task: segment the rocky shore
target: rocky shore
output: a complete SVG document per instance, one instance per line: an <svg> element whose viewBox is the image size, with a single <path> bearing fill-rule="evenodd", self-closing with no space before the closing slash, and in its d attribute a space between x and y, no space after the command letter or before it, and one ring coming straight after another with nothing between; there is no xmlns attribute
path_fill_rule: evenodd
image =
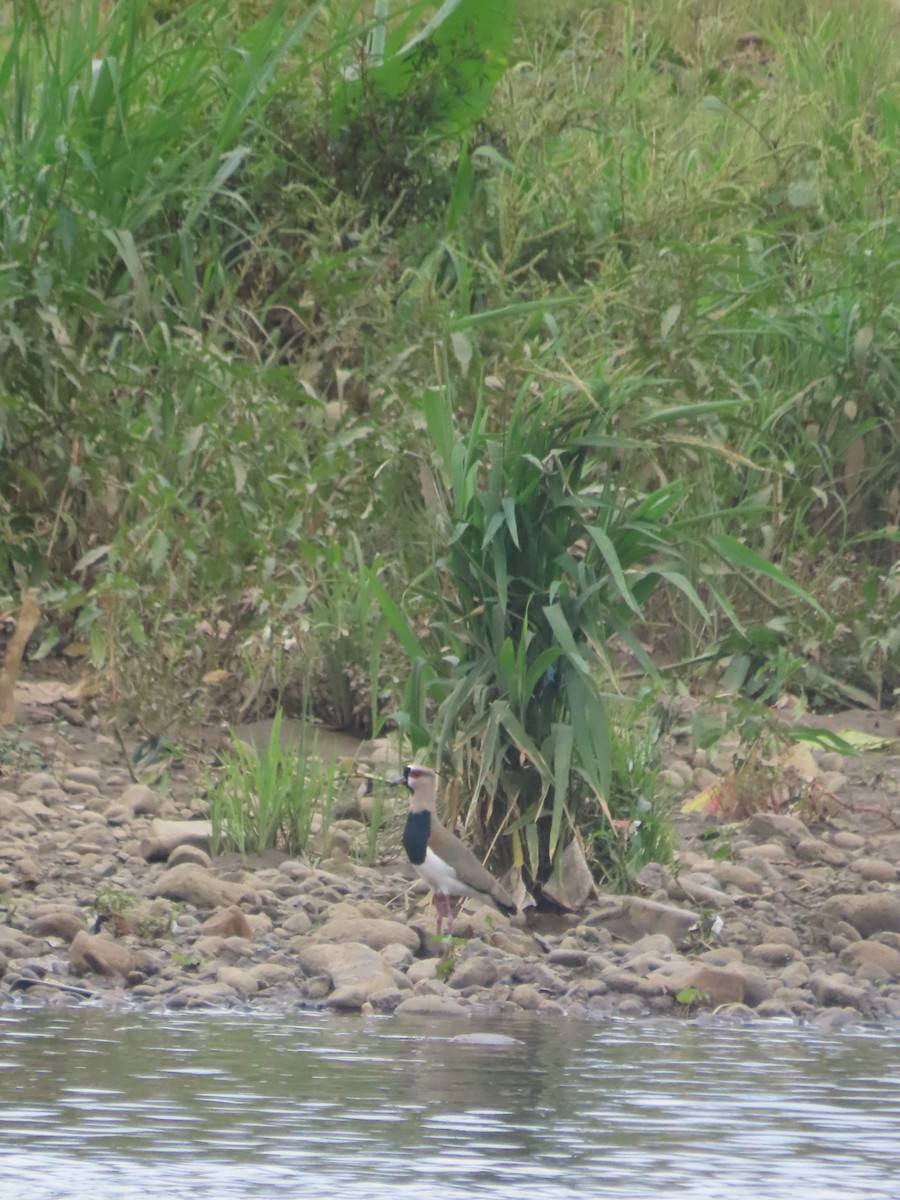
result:
<svg viewBox="0 0 900 1200"><path fill-rule="evenodd" d="M828 1028L859 1021L894 1022L900 1017L900 757L890 749L851 760L817 754L815 767L829 777L816 813L759 810L709 841L709 817L681 818L676 868L651 864L641 872L637 895L586 895L577 912L556 918L527 912L511 920L482 906L465 906L450 944L437 941L429 898L401 858L380 867L361 866L351 852L366 830L351 818L330 825L323 857L308 861L273 852L243 860L233 855L210 858L204 799L187 771L173 772L165 789L132 782L117 744L85 726L67 725L42 712L14 734L4 733L7 752L0 776L0 1006L93 1004L150 1010L248 1008L285 1011L307 1007L356 1012L585 1018L683 1016L711 1013L724 1020L801 1019ZM681 770L686 794L704 782L696 766ZM881 732L896 734L896 715L882 714Z"/></svg>

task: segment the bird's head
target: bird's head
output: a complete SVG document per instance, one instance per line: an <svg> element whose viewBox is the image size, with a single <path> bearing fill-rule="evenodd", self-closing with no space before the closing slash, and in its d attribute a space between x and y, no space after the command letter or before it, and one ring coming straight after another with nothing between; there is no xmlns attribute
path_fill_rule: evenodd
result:
<svg viewBox="0 0 900 1200"><path fill-rule="evenodd" d="M401 778L393 781L390 786L404 785L410 793L410 805L414 811L434 805L436 794L436 776L434 771L429 768L415 764L405 766Z"/></svg>

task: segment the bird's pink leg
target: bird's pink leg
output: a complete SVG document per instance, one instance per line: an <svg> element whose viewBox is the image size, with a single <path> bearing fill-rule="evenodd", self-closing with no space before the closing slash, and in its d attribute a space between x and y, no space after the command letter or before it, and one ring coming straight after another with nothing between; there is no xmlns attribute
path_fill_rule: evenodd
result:
<svg viewBox="0 0 900 1200"><path fill-rule="evenodd" d="M441 907L441 903L442 897L436 891L433 895L433 901L436 917L436 933L439 938L441 936L442 928L443 915Z"/></svg>
<svg viewBox="0 0 900 1200"><path fill-rule="evenodd" d="M448 936L452 936L454 919L456 914L456 901L452 896L448 895L446 898L448 923Z"/></svg>

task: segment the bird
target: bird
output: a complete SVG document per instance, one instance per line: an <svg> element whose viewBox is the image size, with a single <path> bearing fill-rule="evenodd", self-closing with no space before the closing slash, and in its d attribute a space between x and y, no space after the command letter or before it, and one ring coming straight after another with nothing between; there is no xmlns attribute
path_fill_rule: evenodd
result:
<svg viewBox="0 0 900 1200"><path fill-rule="evenodd" d="M437 778L435 772L424 766L410 764L404 768L401 778L393 781L390 786L405 786L409 793L410 806L402 838L403 846L413 866L432 891L439 938L446 917L448 937L452 935L456 898L468 896L491 902L504 914L511 916L517 914L517 906L507 892L463 842L441 824L436 813Z"/></svg>

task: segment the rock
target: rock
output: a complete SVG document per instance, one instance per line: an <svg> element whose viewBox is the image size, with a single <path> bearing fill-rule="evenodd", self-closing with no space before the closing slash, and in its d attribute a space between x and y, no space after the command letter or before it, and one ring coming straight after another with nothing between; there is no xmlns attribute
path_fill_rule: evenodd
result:
<svg viewBox="0 0 900 1200"><path fill-rule="evenodd" d="M396 1015L450 1016L454 1017L465 1016L470 1010L464 1004L445 995L425 994L418 994L403 1000L394 1011Z"/></svg>
<svg viewBox="0 0 900 1200"><path fill-rule="evenodd" d="M70 947L70 965L75 974L81 975L92 973L108 977L116 975L126 976L132 969L132 956L127 947L101 934L92 935L82 930L75 935Z"/></svg>
<svg viewBox="0 0 900 1200"><path fill-rule="evenodd" d="M810 986L818 1003L826 1007L849 1007L864 1012L868 1009L868 995L865 989L854 985L842 974L815 973L810 980Z"/></svg>
<svg viewBox="0 0 900 1200"><path fill-rule="evenodd" d="M834 896L827 900L822 907L825 914L836 920L846 921L850 925L864 938L870 937L874 934L886 931L900 932L900 894L893 892L874 892L858 894L845 894Z"/></svg>
<svg viewBox="0 0 900 1200"><path fill-rule="evenodd" d="M396 975L375 949L360 943L347 942L339 944L309 944L302 949L299 955L299 964L304 973L311 976L326 975L333 990L346 989L342 994L341 1006L349 1006L352 997L354 1007L360 1007L373 992L396 985Z"/></svg>
<svg viewBox="0 0 900 1200"><path fill-rule="evenodd" d="M513 983L528 983L538 987L543 993L547 993L557 996L565 993L567 986L556 972L543 962L531 961L522 961L514 958L497 965L501 966L501 974L506 973Z"/></svg>
<svg viewBox="0 0 900 1200"><path fill-rule="evenodd" d="M582 908L597 895L597 889L580 841L576 836L566 847L559 859L559 873L544 885L544 892L552 899L569 908L577 910Z"/></svg>
<svg viewBox="0 0 900 1200"><path fill-rule="evenodd" d="M449 1040L452 1045L476 1046L501 1049L525 1045L521 1040L505 1034L490 1032L476 1032L457 1035Z"/></svg>
<svg viewBox="0 0 900 1200"><path fill-rule="evenodd" d="M427 958L413 961L406 972L408 980L414 985L424 980L432 980L437 978L438 969L442 960L438 958Z"/></svg>
<svg viewBox="0 0 900 1200"><path fill-rule="evenodd" d="M748 866L727 862L714 865L712 873L718 884L724 887L736 887L745 893L756 894L762 891L765 885L764 880L757 871Z"/></svg>
<svg viewBox="0 0 900 1200"><path fill-rule="evenodd" d="M193 863L208 868L212 867L212 861L209 854L199 846L188 844L181 844L174 849L168 857L168 865L175 866L185 863Z"/></svg>
<svg viewBox="0 0 900 1200"><path fill-rule="evenodd" d="M217 980L212 982L196 984L181 988L172 995L166 998L167 1007L174 1009L213 1009L233 1006L238 996L233 988L222 981Z"/></svg>
<svg viewBox="0 0 900 1200"><path fill-rule="evenodd" d="M654 862L647 862L635 876L633 882L637 890L648 894L666 890L671 882L672 878L671 872L667 866Z"/></svg>
<svg viewBox="0 0 900 1200"><path fill-rule="evenodd" d="M815 1014L812 1019L817 1031L825 1033L831 1033L844 1028L848 1025L858 1023L860 1018L859 1012L853 1008L838 1007L822 1011Z"/></svg>
<svg viewBox="0 0 900 1200"><path fill-rule="evenodd" d="M716 881L701 874L689 873L676 876L669 885L668 894L672 900L688 900L696 905L717 909L726 908L734 904L733 898L716 886Z"/></svg>
<svg viewBox="0 0 900 1200"><path fill-rule="evenodd" d="M216 973L217 980L231 988L240 996L245 999L256 993L261 985L259 979L251 970L228 965L217 966Z"/></svg>
<svg viewBox="0 0 900 1200"><path fill-rule="evenodd" d="M94 767L82 765L73 767L68 770L66 774L66 780L76 784L82 784L92 786L100 790L103 785L103 781L99 771Z"/></svg>
<svg viewBox="0 0 900 1200"><path fill-rule="evenodd" d="M810 832L804 823L797 818L783 814L762 812L754 814L747 822L747 830L749 835L762 842L775 838L795 847L801 840L810 838Z"/></svg>
<svg viewBox="0 0 900 1200"><path fill-rule="evenodd" d="M840 955L841 963L856 971L863 966L869 968L864 978L872 981L900 979L900 951L877 941L863 940L849 945Z"/></svg>
<svg viewBox="0 0 900 1200"><path fill-rule="evenodd" d="M302 935L308 933L312 927L312 921L309 915L305 911L300 910L283 922L282 929L290 935Z"/></svg>
<svg viewBox="0 0 900 1200"><path fill-rule="evenodd" d="M848 830L840 830L835 833L833 840L835 845L842 849L851 851L858 850L864 847L866 843L866 839L861 835ZM823 763L824 759L829 756L823 756Z"/></svg>
<svg viewBox="0 0 900 1200"><path fill-rule="evenodd" d="M882 858L866 857L860 857L851 864L853 870L859 874L863 879L883 883L892 883L897 881L900 874L896 865Z"/></svg>
<svg viewBox="0 0 900 1200"><path fill-rule="evenodd" d="M212 837L212 821L196 820L175 821L154 819L151 824L148 837L141 843L141 851L144 858L151 862L166 861L175 848L184 844L190 844L208 851Z"/></svg>
<svg viewBox="0 0 900 1200"><path fill-rule="evenodd" d="M248 940L252 940L253 930L245 914L238 905L231 905L226 908L221 909L208 918L201 927L201 931L204 936L217 936L225 938L235 936Z"/></svg>
<svg viewBox="0 0 900 1200"><path fill-rule="evenodd" d="M130 809L135 816L146 815L154 816L159 812L162 805L160 796L145 784L133 783L125 789L119 799L120 803Z"/></svg>
<svg viewBox="0 0 900 1200"><path fill-rule="evenodd" d="M787 964L801 957L799 950L785 942L763 942L753 947L749 952L749 956L754 960L765 963L771 966L777 966Z"/></svg>
<svg viewBox="0 0 900 1200"><path fill-rule="evenodd" d="M795 850L798 858L806 862L823 863L828 866L839 867L847 866L848 856L845 852L823 840L814 838L802 838L796 843Z"/></svg>
<svg viewBox="0 0 900 1200"><path fill-rule="evenodd" d="M336 943L347 942L360 943L375 950L380 950L391 944L398 944L414 951L420 950L420 940L418 934L407 925L397 921L359 917L338 917L326 922L314 935L316 941Z"/></svg>
<svg viewBox="0 0 900 1200"><path fill-rule="evenodd" d="M542 1007L544 999L538 989L530 984L519 984L512 991L510 998L517 1006L528 1011L537 1011Z"/></svg>
<svg viewBox="0 0 900 1200"><path fill-rule="evenodd" d="M640 997L633 995L628 995L617 1001L616 1006L616 1010L619 1016L630 1018L644 1017L648 1011L647 1005Z"/></svg>
<svg viewBox="0 0 900 1200"><path fill-rule="evenodd" d="M677 997L682 992L695 990L701 993L705 1002L714 1008L724 1004L743 1003L746 987L745 976L731 968L721 968L702 963L679 963L671 970L661 969L648 977L648 982L659 986L669 994Z"/></svg>
<svg viewBox="0 0 900 1200"><path fill-rule="evenodd" d="M241 884L221 880L211 872L195 864L184 864L168 869L159 879L149 894L191 904L199 908L216 908L248 901L257 904L258 898L253 890Z"/></svg>
<svg viewBox="0 0 900 1200"><path fill-rule="evenodd" d="M35 772L25 776L19 787L19 794L25 797L42 793L55 792L59 790L56 778L48 773Z"/></svg>
<svg viewBox="0 0 900 1200"><path fill-rule="evenodd" d="M677 944L693 928L700 925L700 916L693 911L639 897L630 896L622 899L627 919L635 938L650 934L665 934L672 942Z"/></svg>
<svg viewBox="0 0 900 1200"><path fill-rule="evenodd" d="M73 907L54 907L42 911L34 918L27 928L28 934L33 937L57 937L70 944L79 932L87 930L87 924L80 910Z"/></svg>
<svg viewBox="0 0 900 1200"><path fill-rule="evenodd" d="M477 954L469 957L455 967L450 976L448 982L451 987L458 991L468 988L490 988L498 979L500 972L499 966L495 960L483 954Z"/></svg>
<svg viewBox="0 0 900 1200"><path fill-rule="evenodd" d="M774 990L773 986L762 969L753 965L744 963L735 963L728 969L735 974L741 976L744 982L744 1003L755 1009L771 998Z"/></svg>

